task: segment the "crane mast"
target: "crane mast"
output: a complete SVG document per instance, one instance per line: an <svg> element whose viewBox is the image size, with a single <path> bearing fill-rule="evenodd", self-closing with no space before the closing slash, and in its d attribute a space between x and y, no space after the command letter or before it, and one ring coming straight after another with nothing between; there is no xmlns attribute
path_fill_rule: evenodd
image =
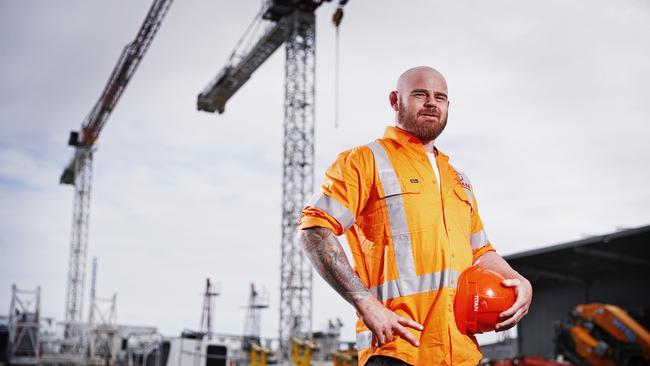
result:
<svg viewBox="0 0 650 366"><path fill-rule="evenodd" d="M289 354L289 340L294 337L310 337L312 328L312 270L296 240L296 230L302 208L311 195L314 180L315 64L315 10L324 2L313 0L267 0L260 13L262 18L272 22L248 49L239 52L236 48L228 63L198 96L197 105L199 110L223 113L227 102L261 64L284 42L286 50L284 118L283 181L281 259L280 312L279 334L281 357L286 359Z"/></svg>
<svg viewBox="0 0 650 366"><path fill-rule="evenodd" d="M92 174L92 166L93 152L91 147L77 147L75 153L72 164L77 177L74 182L75 189L73 215L72 235L69 260L66 295L65 321L70 323L77 322L81 322L83 303L83 298L85 279L86 258L90 212L90 197Z"/></svg>
<svg viewBox="0 0 650 366"><path fill-rule="evenodd" d="M307 261L304 253L296 240L296 230L302 209L312 193L314 177L314 142L315 62L315 16L313 12L296 11L292 16L293 27L286 42L284 142L281 259L280 328L279 332L281 349L286 351L289 347L288 342L293 337L311 337L312 323L312 274L311 265Z"/></svg>
<svg viewBox="0 0 650 366"><path fill-rule="evenodd" d="M260 291L256 289L253 283L251 283L249 299L246 308L246 317L244 325L244 329L242 343L242 349L249 352L253 347L253 345L261 345L260 329L261 321L261 310L269 307L268 300L268 293L265 291Z"/></svg>
<svg viewBox="0 0 650 366"><path fill-rule="evenodd" d="M173 0L154 0L144 21L135 39L125 46L99 99L83 122L81 128L81 133L72 131L68 143L75 148L74 155L60 177L60 184L74 185L75 189L72 230L72 234L67 282L65 310L66 338L76 338L80 339L81 335L78 325L82 320L83 303L90 208L90 198L92 175L93 146L110 115L152 41Z"/></svg>
<svg viewBox="0 0 650 366"><path fill-rule="evenodd" d="M221 293L215 289L212 283L208 277L206 280L206 288L204 294L204 299L199 327L199 332L209 339L213 338L212 337L212 330L213 298L219 295Z"/></svg>

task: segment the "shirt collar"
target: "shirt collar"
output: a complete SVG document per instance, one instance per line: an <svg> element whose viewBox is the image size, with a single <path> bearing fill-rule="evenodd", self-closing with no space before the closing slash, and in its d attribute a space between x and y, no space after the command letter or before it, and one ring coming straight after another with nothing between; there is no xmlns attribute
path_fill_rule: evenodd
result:
<svg viewBox="0 0 650 366"><path fill-rule="evenodd" d="M401 145L407 147L412 151L426 156L426 153L420 140L411 133L405 130L399 128L395 126L387 126L384 134L384 138L394 140ZM438 157L443 159L448 160L447 156L441 152L434 146L434 149L438 152Z"/></svg>

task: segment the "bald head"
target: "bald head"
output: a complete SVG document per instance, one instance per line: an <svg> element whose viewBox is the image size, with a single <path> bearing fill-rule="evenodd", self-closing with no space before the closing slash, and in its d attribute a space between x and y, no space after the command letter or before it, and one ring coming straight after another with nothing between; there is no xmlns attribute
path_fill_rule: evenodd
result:
<svg viewBox="0 0 650 366"><path fill-rule="evenodd" d="M442 132L446 125L449 105L447 84L442 74L433 68L426 66L418 66L410 69L401 74L397 82L396 90L391 91L389 95L389 101L392 108L395 112L395 119L397 127L410 132L426 145L434 140Z"/></svg>
<svg viewBox="0 0 650 366"><path fill-rule="evenodd" d="M440 86L444 86L444 92L447 93L447 84L445 78L440 72L433 68L428 66L418 66L407 70L400 75L397 82L396 89L400 94L407 92L412 86L412 85L421 83L427 80L434 80L438 82Z"/></svg>

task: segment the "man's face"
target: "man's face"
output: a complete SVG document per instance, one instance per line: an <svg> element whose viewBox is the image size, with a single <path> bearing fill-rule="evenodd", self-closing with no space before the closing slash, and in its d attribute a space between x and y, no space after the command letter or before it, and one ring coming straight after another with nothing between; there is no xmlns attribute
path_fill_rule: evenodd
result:
<svg viewBox="0 0 650 366"><path fill-rule="evenodd" d="M445 128L448 116L448 106L447 87L443 77L433 70L417 70L404 75L399 81L396 95L397 103L397 118L398 126L414 135L424 143L435 140Z"/></svg>

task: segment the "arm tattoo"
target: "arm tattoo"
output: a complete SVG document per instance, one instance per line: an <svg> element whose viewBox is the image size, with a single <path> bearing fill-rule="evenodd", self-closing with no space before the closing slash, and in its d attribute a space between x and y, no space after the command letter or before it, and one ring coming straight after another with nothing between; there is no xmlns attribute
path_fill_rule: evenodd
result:
<svg viewBox="0 0 650 366"><path fill-rule="evenodd" d="M319 227L301 230L299 236L299 240L305 252L321 277L327 281L343 298L356 308L358 304L362 302L370 295L369 291L353 270L338 239L331 230Z"/></svg>

